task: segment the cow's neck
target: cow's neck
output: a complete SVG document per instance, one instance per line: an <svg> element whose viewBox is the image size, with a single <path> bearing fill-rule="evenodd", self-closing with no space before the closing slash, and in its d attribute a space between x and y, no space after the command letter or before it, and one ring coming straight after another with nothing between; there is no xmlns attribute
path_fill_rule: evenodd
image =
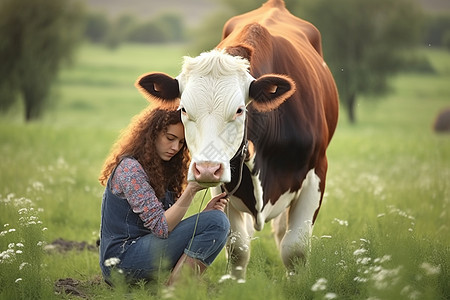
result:
<svg viewBox="0 0 450 300"><path fill-rule="evenodd" d="M243 166L245 161L248 157L248 150L247 127L247 117L246 115L244 129L244 134L242 142L237 152L230 161L231 172L231 181L228 183L222 185L222 191L224 191L229 195L233 195L237 190L240 186L243 174Z"/></svg>

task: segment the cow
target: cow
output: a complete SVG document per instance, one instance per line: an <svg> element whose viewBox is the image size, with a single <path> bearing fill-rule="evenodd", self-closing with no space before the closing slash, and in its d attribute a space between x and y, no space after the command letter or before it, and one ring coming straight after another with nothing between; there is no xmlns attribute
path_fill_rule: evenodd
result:
<svg viewBox="0 0 450 300"><path fill-rule="evenodd" d="M227 191L230 201L226 209L231 225L231 233L226 248L230 266L230 277L245 281L247 265L250 257L250 241L255 231L261 231L267 222L271 221L275 239L288 274L294 271L298 262L303 262L310 250L310 241L313 227L323 199L328 164L326 151L337 125L338 115L338 93L333 77L323 58L320 32L310 23L294 16L286 8L283 0L269 0L258 9L232 18L224 26L221 41L215 48L196 57L185 57L180 75L175 78L163 73L147 73L138 78L136 86L147 99L166 109L180 109L185 130L185 140L192 156L187 179L211 188L212 195Z"/></svg>

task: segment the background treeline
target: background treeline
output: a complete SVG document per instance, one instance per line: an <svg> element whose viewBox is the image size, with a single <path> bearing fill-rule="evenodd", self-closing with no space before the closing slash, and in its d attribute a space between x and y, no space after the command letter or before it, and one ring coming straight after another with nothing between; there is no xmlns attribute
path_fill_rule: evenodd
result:
<svg viewBox="0 0 450 300"><path fill-rule="evenodd" d="M424 6L413 0L341 0L337 1L319 0L285 0L286 6L293 14L314 24L321 31L324 57L336 80L340 94L341 103L345 110L350 121L356 123L357 103L362 96L378 99L390 92L392 75L401 72L419 72L434 73L433 67L428 59L418 50L427 47L450 49L450 11L441 9L439 13L428 11ZM195 55L214 48L220 40L223 25L230 17L250 11L261 6L264 0L220 0L221 8L210 12L196 27L188 26L183 22L183 16L174 14L163 14L145 21L134 19L129 16L121 16L110 20L106 15L89 13L87 19L86 35L90 41L101 42L116 47L122 42L145 43L190 42L190 55ZM103 28L100 36L99 28Z"/></svg>
<svg viewBox="0 0 450 300"><path fill-rule="evenodd" d="M186 27L182 16L176 13L166 12L147 20L142 19L130 14L124 14L114 18L100 12L87 11L85 15L85 26L84 35L87 41L95 43L103 43L111 47L116 47L120 44L129 42L134 43L155 43L184 42L186 39Z"/></svg>
<svg viewBox="0 0 450 300"><path fill-rule="evenodd" d="M191 41L195 48L212 48L220 38L220 31L218 32L226 20L231 16L237 13L241 13L246 11L247 7L234 6L223 12L212 12L210 17L205 19L200 25L192 26L187 25L182 14L168 12L162 13L152 18L146 19L130 14L124 14L114 17L103 12L86 9L83 22L85 27L84 36L87 41L95 43L103 43L109 46L114 47L126 42L139 43L160 43L183 42ZM439 13L426 13L423 23L422 40L424 45L443 47L450 50L450 11ZM286 0L288 6L294 6L294 9L299 9L295 3L291 4ZM207 39L207 42L201 42Z"/></svg>
<svg viewBox="0 0 450 300"><path fill-rule="evenodd" d="M446 49L450 50L450 12L447 13L433 14L427 16L425 25L424 42L428 42L433 45L445 47Z"/></svg>
<svg viewBox="0 0 450 300"><path fill-rule="evenodd" d="M109 15L101 9L96 11L90 6L77 0L0 0L0 112L9 112L18 102L23 104L25 120L29 121L40 118L43 112L53 105L50 100L52 85L58 77L58 72L66 62L71 62L78 52L79 46L82 42L94 43L114 49L128 43L155 44L182 43L191 49L187 52L192 56L214 48L220 40L223 25L231 17L260 7L264 0L217 0L217 9L208 11L206 17L199 17L195 24L185 22L188 15L174 10L146 17L127 14ZM321 31L324 57L337 82L341 103L351 121L356 122L357 101L363 96L379 99L391 90L391 76L401 71L418 72L434 72L432 65L420 50L426 47L450 49L450 10L443 10L439 13L430 13L415 0L341 0L337 1L319 0L285 0L286 6L293 14L312 23ZM186 2L178 7L182 11L190 4Z"/></svg>

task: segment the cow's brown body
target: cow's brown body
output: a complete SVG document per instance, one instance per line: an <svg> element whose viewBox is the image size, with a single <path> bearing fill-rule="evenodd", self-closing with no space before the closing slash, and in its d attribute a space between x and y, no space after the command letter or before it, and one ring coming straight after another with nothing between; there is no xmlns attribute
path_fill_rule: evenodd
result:
<svg viewBox="0 0 450 300"><path fill-rule="evenodd" d="M264 204L270 201L275 201L288 190L298 190L307 172L313 167L321 180L321 190L324 191L327 166L325 151L336 127L338 112L338 96L333 78L322 57L320 33L313 25L294 16L284 7L283 1L270 1L259 9L230 19L224 27L222 40L217 47L249 59L251 64L250 73L256 78L269 73L286 74L296 82L296 92L276 110L266 113L258 113L249 105L249 140L255 145L256 159L254 172L261 171L261 177L264 193ZM248 205L249 210L254 211L254 204L248 187L244 183L236 195L242 195Z"/></svg>

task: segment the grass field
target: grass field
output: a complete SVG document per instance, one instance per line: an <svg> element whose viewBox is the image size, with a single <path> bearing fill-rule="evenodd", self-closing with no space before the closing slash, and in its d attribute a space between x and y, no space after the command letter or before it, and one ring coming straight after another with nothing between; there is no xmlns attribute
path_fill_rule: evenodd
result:
<svg viewBox="0 0 450 300"><path fill-rule="evenodd" d="M438 135L432 132L432 123L439 109L450 105L450 53L427 48L423 53L428 56L437 70L437 74L403 74L392 79L394 92L380 101L361 99L357 111L359 122L350 126L342 112L338 129L329 149L329 170L325 200L315 226L311 253L305 266L299 266L297 275L287 278L268 226L252 240L252 254L246 283L218 282L228 266L224 255L220 255L200 282L188 281L175 291L174 298L181 299L450 299L450 293L450 135ZM60 278L72 278L78 281L77 289L90 299L161 299L164 291L158 283L128 287L120 285L113 290L100 281L97 252L89 250L62 252L42 250L57 238L94 244L98 236L102 188L97 181L100 168L113 142L132 116L148 105L133 86L134 80L142 73L159 70L176 76L181 65L181 57L187 53L183 46L125 46L115 51L86 45L82 47L74 66L63 71L53 94L54 104L43 120L29 124L22 123L19 106L0 120L0 182L0 299L58 299L75 297L54 293L54 283ZM197 211L201 199L197 199L190 213Z"/></svg>

